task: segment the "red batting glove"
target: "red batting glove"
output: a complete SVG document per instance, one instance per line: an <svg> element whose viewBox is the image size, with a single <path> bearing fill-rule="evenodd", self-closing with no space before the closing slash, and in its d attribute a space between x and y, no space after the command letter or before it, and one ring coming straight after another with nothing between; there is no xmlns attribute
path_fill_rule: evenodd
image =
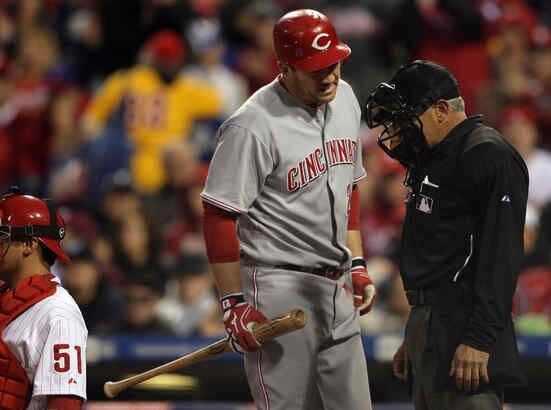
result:
<svg viewBox="0 0 551 410"><path fill-rule="evenodd" d="M228 336L233 350L240 353L252 352L260 348L261 344L256 340L252 332L252 326L256 323L261 323L269 320L263 314L248 304L244 299L243 293L235 293L224 296L221 300L221 303L224 314L223 319Z"/></svg>
<svg viewBox="0 0 551 410"><path fill-rule="evenodd" d="M360 315L364 315L370 311L373 305L374 299L376 292L375 286L370 278L366 268L366 263L364 259L360 257L357 257L352 259L351 276L353 286L354 302L355 307L360 311Z"/></svg>

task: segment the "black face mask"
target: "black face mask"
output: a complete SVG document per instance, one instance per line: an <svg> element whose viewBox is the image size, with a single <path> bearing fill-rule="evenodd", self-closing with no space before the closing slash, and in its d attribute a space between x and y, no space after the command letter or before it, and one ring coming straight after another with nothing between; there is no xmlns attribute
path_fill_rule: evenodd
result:
<svg viewBox="0 0 551 410"><path fill-rule="evenodd" d="M378 144L385 153L402 164L406 168L419 168L430 152L423 133L423 128L419 116L431 104L422 104L416 107L407 106L393 84L381 83L371 94L368 99L366 116L368 127L373 128L381 125L383 129L377 140Z"/></svg>
<svg viewBox="0 0 551 410"><path fill-rule="evenodd" d="M158 74L163 82L163 83L168 84L172 83L178 76L178 71L161 67L156 66L155 69Z"/></svg>

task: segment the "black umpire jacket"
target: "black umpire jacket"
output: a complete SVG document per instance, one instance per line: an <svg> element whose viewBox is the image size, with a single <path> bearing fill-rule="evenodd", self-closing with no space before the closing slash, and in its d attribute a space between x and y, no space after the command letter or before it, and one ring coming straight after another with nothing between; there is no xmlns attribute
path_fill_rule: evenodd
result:
<svg viewBox="0 0 551 410"><path fill-rule="evenodd" d="M498 385L508 385L525 383L519 367L517 347L511 313L513 296L523 257L523 237L528 189L528 174L526 166L519 154L493 129L483 125L481 116L475 116L462 121L440 144L433 148L423 167L411 170L409 179L410 191L407 202L407 211L403 229L400 267L405 289L428 289L433 299L428 333L429 349L434 349L437 358L436 385L440 390L454 382L449 376L450 365L457 346L462 343L490 353L488 368L491 382Z"/></svg>

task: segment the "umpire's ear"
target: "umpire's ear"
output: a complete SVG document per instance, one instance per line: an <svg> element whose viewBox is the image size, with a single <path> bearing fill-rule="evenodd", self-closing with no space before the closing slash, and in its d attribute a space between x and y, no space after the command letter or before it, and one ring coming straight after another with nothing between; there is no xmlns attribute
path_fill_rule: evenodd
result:
<svg viewBox="0 0 551 410"><path fill-rule="evenodd" d="M453 108L449 100L439 99L433 106L428 109L432 109L432 115L434 116L434 120L439 124L445 123L449 115L455 111L454 106Z"/></svg>

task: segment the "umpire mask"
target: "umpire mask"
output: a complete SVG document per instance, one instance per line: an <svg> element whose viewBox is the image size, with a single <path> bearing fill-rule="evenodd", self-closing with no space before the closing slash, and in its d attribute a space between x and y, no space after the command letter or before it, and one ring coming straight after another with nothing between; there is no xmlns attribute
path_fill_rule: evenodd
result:
<svg viewBox="0 0 551 410"><path fill-rule="evenodd" d="M401 68L388 83L384 82L379 84L368 97L366 112L367 125L371 128L382 126L382 131L378 138L378 145L391 157L395 159L408 169L419 167L430 152L423 131L423 125L419 117L439 99L450 99L459 97L459 90L457 82L453 76L446 68L429 61L417 60Z"/></svg>

